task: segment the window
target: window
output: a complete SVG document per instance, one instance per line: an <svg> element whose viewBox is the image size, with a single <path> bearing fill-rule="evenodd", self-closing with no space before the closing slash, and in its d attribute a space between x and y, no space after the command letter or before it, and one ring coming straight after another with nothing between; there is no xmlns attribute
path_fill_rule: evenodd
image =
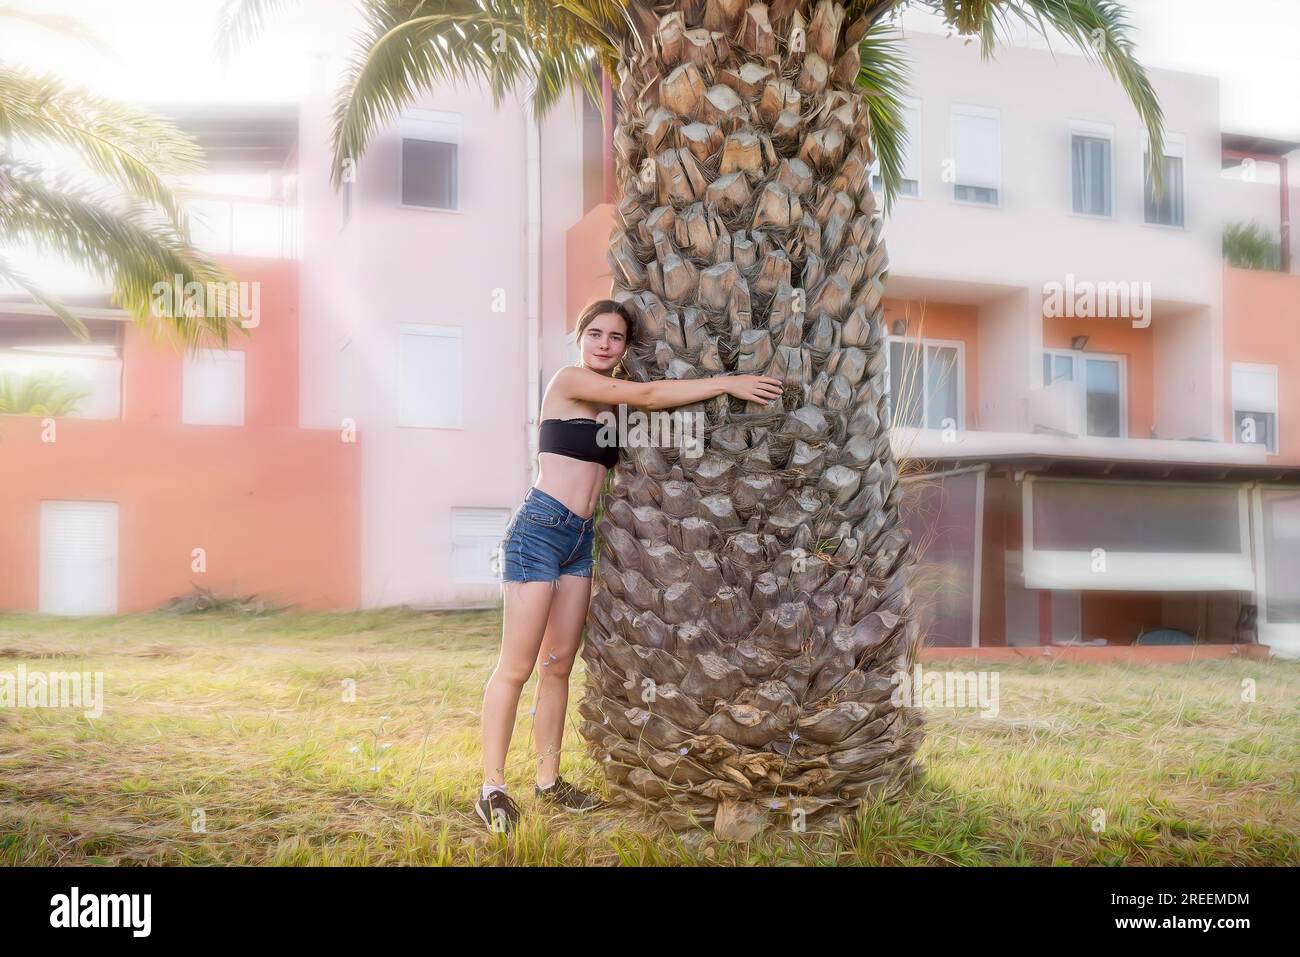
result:
<svg viewBox="0 0 1300 957"><path fill-rule="evenodd" d="M401 158L400 177L401 205L409 207L448 210L459 210L459 153L461 134L461 119L458 114L425 110L414 110L403 116L400 126L401 136Z"/></svg>
<svg viewBox="0 0 1300 957"><path fill-rule="evenodd" d="M963 427L964 343L925 339L921 340L890 336L888 340L887 364L892 426L897 427L944 429Z"/></svg>
<svg viewBox="0 0 1300 957"><path fill-rule="evenodd" d="M1075 213L1107 217L1113 215L1113 175L1112 152L1113 128L1105 125L1075 121L1071 125L1071 161L1072 207Z"/></svg>
<svg viewBox="0 0 1300 957"><path fill-rule="evenodd" d="M1000 172L1001 166L999 114L997 110L970 106L955 106L952 110L952 155L955 166L953 198L958 201L996 206L1000 204Z"/></svg>
<svg viewBox="0 0 1300 957"><path fill-rule="evenodd" d="M495 583L501 580L501 561L500 548L511 513L508 509L486 509L452 508L451 568L453 581L460 583Z"/></svg>
<svg viewBox="0 0 1300 957"><path fill-rule="evenodd" d="M1144 133L1143 166L1144 190L1144 219L1145 223L1180 227L1184 227L1184 164L1186 149L1186 137L1181 134L1166 133L1163 165L1164 191L1160 201L1155 200L1149 173L1149 148L1147 138Z"/></svg>
<svg viewBox="0 0 1300 957"><path fill-rule="evenodd" d="M270 258L292 258L297 255L298 226L294 187L275 180L271 174L263 172L242 174L206 174L184 178L181 182L184 209L195 245L210 252Z"/></svg>
<svg viewBox="0 0 1300 957"><path fill-rule="evenodd" d="M183 382L182 422L186 424L240 426L244 425L245 383L245 354L241 351L204 349L194 354L187 354L184 359Z"/></svg>
<svg viewBox="0 0 1300 957"><path fill-rule="evenodd" d="M1244 485L1060 478L1026 475L1023 487L1023 564L1025 585L1034 588L1122 591L1153 591L1254 590L1255 579L1250 552L1249 509Z"/></svg>
<svg viewBox="0 0 1300 957"><path fill-rule="evenodd" d="M458 327L402 323L399 333L398 382L398 425L427 428L460 428L462 424L462 383L463 379L462 330Z"/></svg>
<svg viewBox="0 0 1300 957"><path fill-rule="evenodd" d="M0 414L106 419L120 418L122 370L121 345L122 323L115 320L85 319L89 339L85 342L75 336L57 319L41 317L9 318L0 324Z"/></svg>
<svg viewBox="0 0 1300 957"><path fill-rule="evenodd" d="M1277 367L1272 365L1251 364L1233 362L1232 367L1232 384L1233 422L1235 441L1239 443L1264 445L1269 453L1277 454Z"/></svg>
<svg viewBox="0 0 1300 957"><path fill-rule="evenodd" d="M1292 488L1265 488L1259 490L1259 520L1262 574L1263 620L1268 624L1300 624L1300 490Z"/></svg>
<svg viewBox="0 0 1300 957"><path fill-rule="evenodd" d="M1043 387L1062 386L1070 395L1071 417L1075 431L1081 434L1098 437L1123 437L1126 432L1125 381L1123 357L1068 351L1048 350L1043 353Z"/></svg>
<svg viewBox="0 0 1300 957"><path fill-rule="evenodd" d="M902 111L904 122L904 134L902 176L899 187L899 195L919 197L921 192L919 187L922 164L922 146L921 142L922 130L920 101L915 99L905 101ZM879 195L883 194L883 181L880 175L880 165L878 157L871 165L871 188Z"/></svg>

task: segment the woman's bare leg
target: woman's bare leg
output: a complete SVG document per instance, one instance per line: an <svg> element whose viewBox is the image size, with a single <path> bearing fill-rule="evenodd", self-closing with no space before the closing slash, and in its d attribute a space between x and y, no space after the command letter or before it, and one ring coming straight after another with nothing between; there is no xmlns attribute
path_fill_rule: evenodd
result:
<svg viewBox="0 0 1300 957"><path fill-rule="evenodd" d="M589 606L592 578L574 575L561 575L550 608L537 664L539 679L536 691L534 726L539 758L536 782L543 787L551 785L557 776L567 710L569 678L577 655Z"/></svg>
<svg viewBox="0 0 1300 957"><path fill-rule="evenodd" d="M503 634L499 660L485 687L481 718L481 728L485 783L504 786L506 758L516 718L519 699L523 687L531 675L546 628L555 585L551 582L507 582L504 586Z"/></svg>

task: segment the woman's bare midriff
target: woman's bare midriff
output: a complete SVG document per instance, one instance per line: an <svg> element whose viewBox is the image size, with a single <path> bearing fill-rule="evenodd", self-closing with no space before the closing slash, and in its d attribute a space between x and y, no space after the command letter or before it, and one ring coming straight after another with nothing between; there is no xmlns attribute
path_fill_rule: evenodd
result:
<svg viewBox="0 0 1300 957"><path fill-rule="evenodd" d="M598 462L589 462L552 452L541 452L538 456L538 476L535 487L557 499L581 519L593 516L607 472L606 467ZM548 410L544 400L542 419L589 418L595 420L602 411L614 412L612 408L598 408L568 404L566 409L555 411Z"/></svg>

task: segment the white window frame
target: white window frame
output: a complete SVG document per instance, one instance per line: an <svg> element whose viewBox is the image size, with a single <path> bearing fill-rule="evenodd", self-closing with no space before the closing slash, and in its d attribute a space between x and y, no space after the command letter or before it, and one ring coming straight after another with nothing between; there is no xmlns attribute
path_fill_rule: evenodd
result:
<svg viewBox="0 0 1300 957"><path fill-rule="evenodd" d="M452 112L422 109L410 109L405 112L399 121L397 159L398 164L397 197L397 208L426 212L450 214L463 213L462 169L463 123L461 114ZM404 150L403 141L407 139L454 144L456 148L455 207L438 207L408 204L401 201L404 183Z"/></svg>
<svg viewBox="0 0 1300 957"><path fill-rule="evenodd" d="M902 109L915 112L914 121L907 122L907 143L905 147L903 179L914 181L917 187L916 194L898 192L897 197L901 199L918 200L924 197L922 172L924 168L923 155L923 117L922 102L919 98L909 97L902 100ZM868 172L868 183L880 175L880 162L878 156L872 163ZM873 185L872 189L878 199L883 198L883 189L876 189Z"/></svg>
<svg viewBox="0 0 1300 957"><path fill-rule="evenodd" d="M1128 438L1128 389L1126 356L1122 354L1114 354L1055 348L1043 348L1042 354L1053 357L1062 356L1071 357L1074 361L1071 384L1078 393L1076 404L1082 421L1077 420L1073 423L1079 436L1094 438ZM1087 431L1086 381L1082 361L1090 359L1116 361L1119 366L1120 436L1091 436ZM1044 382L1043 387L1047 388L1051 383Z"/></svg>
<svg viewBox="0 0 1300 957"><path fill-rule="evenodd" d="M1189 218L1188 199L1188 189L1187 138L1185 133L1165 132L1164 137L1164 156L1181 158L1183 165L1183 225L1177 225L1146 221L1145 202L1146 180L1147 175L1146 164L1146 156L1150 149L1149 136L1144 130L1142 137L1142 148L1139 154L1141 180L1142 184L1142 225L1160 229L1186 231Z"/></svg>
<svg viewBox="0 0 1300 957"><path fill-rule="evenodd" d="M1230 368L1231 382L1231 413L1230 426L1234 444L1248 444L1240 441L1236 420L1238 411L1236 374L1239 370L1244 373L1268 375L1272 381L1272 410L1249 410L1273 415L1274 425L1271 445L1264 446L1269 455L1276 455L1280 446L1281 417L1278 398L1278 366L1274 364L1237 362L1233 361Z"/></svg>
<svg viewBox="0 0 1300 957"><path fill-rule="evenodd" d="M464 425L464 342L463 327L418 323L399 323L397 340L396 375L396 417L398 427L424 429L462 429ZM404 393L403 388L401 351L403 334L456 339L460 344L459 354L460 358L458 403L453 423L436 424L408 421L404 413L402 397Z"/></svg>
<svg viewBox="0 0 1300 957"><path fill-rule="evenodd" d="M1067 141L1067 207L1072 215L1095 220L1115 220L1117 215L1116 171L1117 163L1117 144L1114 126L1109 124L1072 118L1069 122L1069 137ZM1092 138L1108 140L1110 147L1109 178L1108 186L1111 212L1107 214L1094 213L1074 210L1073 203L1074 168L1073 163L1073 139L1076 134Z"/></svg>
<svg viewBox="0 0 1300 957"><path fill-rule="evenodd" d="M940 348L955 347L957 351L957 414L956 431L964 431L966 414L965 403L965 341L892 335L887 335L886 340L885 356L886 364L886 388L889 395L891 428L899 428L894 417L894 397L889 388L892 383L892 374L889 344L893 342L908 343L918 346L921 350L922 362L921 370L922 424L919 428L930 429L928 424L929 395L925 386L926 380L927 348L931 346Z"/></svg>
<svg viewBox="0 0 1300 957"><path fill-rule="evenodd" d="M955 119L958 115L994 119L997 125L997 182L994 187L997 193L997 201L992 203L960 199L956 197L956 188L959 184L959 177L955 177L949 185L949 201L962 206L991 209L999 209L1003 207L1004 185L1005 180L1003 164L1003 145L1001 132L1001 112L998 108L980 106L971 104L952 104L949 116L949 139L948 156L954 161L954 169L958 168L955 146Z"/></svg>
<svg viewBox="0 0 1300 957"><path fill-rule="evenodd" d="M187 353L183 359L182 378L182 424L189 426L224 427L241 427L246 424L247 406L247 368L245 352L241 350L203 348L194 353ZM229 421L215 422L193 418L190 405L191 387L192 380L190 370L199 363L223 362L232 363L238 367L240 384L238 421Z"/></svg>

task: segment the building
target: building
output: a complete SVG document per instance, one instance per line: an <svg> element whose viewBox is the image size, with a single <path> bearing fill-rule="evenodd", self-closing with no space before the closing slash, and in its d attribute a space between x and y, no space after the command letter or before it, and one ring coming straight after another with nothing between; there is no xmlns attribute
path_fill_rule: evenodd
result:
<svg viewBox="0 0 1300 957"><path fill-rule="evenodd" d="M1219 129L1217 79L1187 73L1150 71L1166 115L1168 193L1159 204L1147 193L1144 170L1145 132L1122 90L1083 58L1018 47L1001 51L995 65L979 61L978 50L936 35L911 33L905 43L914 64L906 182L885 229L890 265L886 299L895 453L915 462L909 522L924 553L920 586L929 646L997 648L1084 641L1131 646L1143 634L1172 627L1216 644L1248 639L1252 613L1262 642L1300 652L1300 292L1297 273L1225 268L1219 242L1225 222L1253 218L1280 233L1290 197L1285 161L1300 143L1257 143ZM601 205L570 230L571 313L606 271L601 257L613 210ZM1090 284L1102 293L1134 293L1116 318L1086 318L1081 306ZM1280 163L1280 180L1247 182L1222 174L1244 157Z"/></svg>
<svg viewBox="0 0 1300 957"><path fill-rule="evenodd" d="M1257 219L1289 246L1287 161L1300 146L1221 130L1214 77L1152 70L1166 118L1168 194L1158 203L1145 190L1143 129L1121 89L1082 57L1013 46L984 64L975 47L913 32L904 41L914 62L907 183L885 226L891 265L885 300L896 454L916 463L909 514L923 555L929 645L999 649L1098 640L1125 647L1154 629L1175 628L1226 645L1252 634L1283 653L1300 649L1300 273L1225 268L1219 242L1225 222ZM59 419L60 436L103 435L101 446L50 453L36 446L40 420L4 418L3 462L23 476L0 489L8 573L0 585L0 608L82 610L41 599L42 568L109 521L105 508L59 533L61 501L117 506L117 611L151 606L197 582L325 607L469 606L499 601L496 548L511 512L533 480L540 399L551 374L572 358L573 321L584 304L610 290L604 252L613 222L612 152L601 112L577 97L535 124L520 97L494 102L476 86L443 86L424 96L375 139L339 191L330 186L329 116L348 36L347 5L330 4L312 18L312 82L304 102L270 117L236 107L177 114L225 163L225 173L273 173L265 196L233 199L214 184L208 212L240 208L207 241L230 243L247 221L265 241L268 203L293 222L295 242L230 258L238 277L259 277L274 316L242 346L242 388L231 362L193 387L228 417L223 425L190 424L184 406L192 361L161 355L107 311L95 325L121 376L120 401L104 398L104 420ZM230 535L225 576L189 574L189 551L217 533ZM170 487L198 490L159 515L150 474L177 469ZM1119 317L1083 317L1073 308L1092 292L1123 299ZM30 312L5 316L4 335L39 320ZM240 392L245 424L234 425L232 389Z"/></svg>
<svg viewBox="0 0 1300 957"><path fill-rule="evenodd" d="M199 241L250 291L248 330L235 330L227 350L209 349L192 356L151 340L101 293L87 293L76 308L92 335L87 344L74 339L59 319L16 297L0 301L0 380L14 388L49 376L84 394L74 415L0 415L0 610L96 615L146 611L203 587L223 597L253 595L306 608L354 607L359 599L360 459L338 430L303 428L299 416L300 261L297 255L294 203L298 108L287 108L189 108L169 110L208 152L209 173L184 184Z"/></svg>

